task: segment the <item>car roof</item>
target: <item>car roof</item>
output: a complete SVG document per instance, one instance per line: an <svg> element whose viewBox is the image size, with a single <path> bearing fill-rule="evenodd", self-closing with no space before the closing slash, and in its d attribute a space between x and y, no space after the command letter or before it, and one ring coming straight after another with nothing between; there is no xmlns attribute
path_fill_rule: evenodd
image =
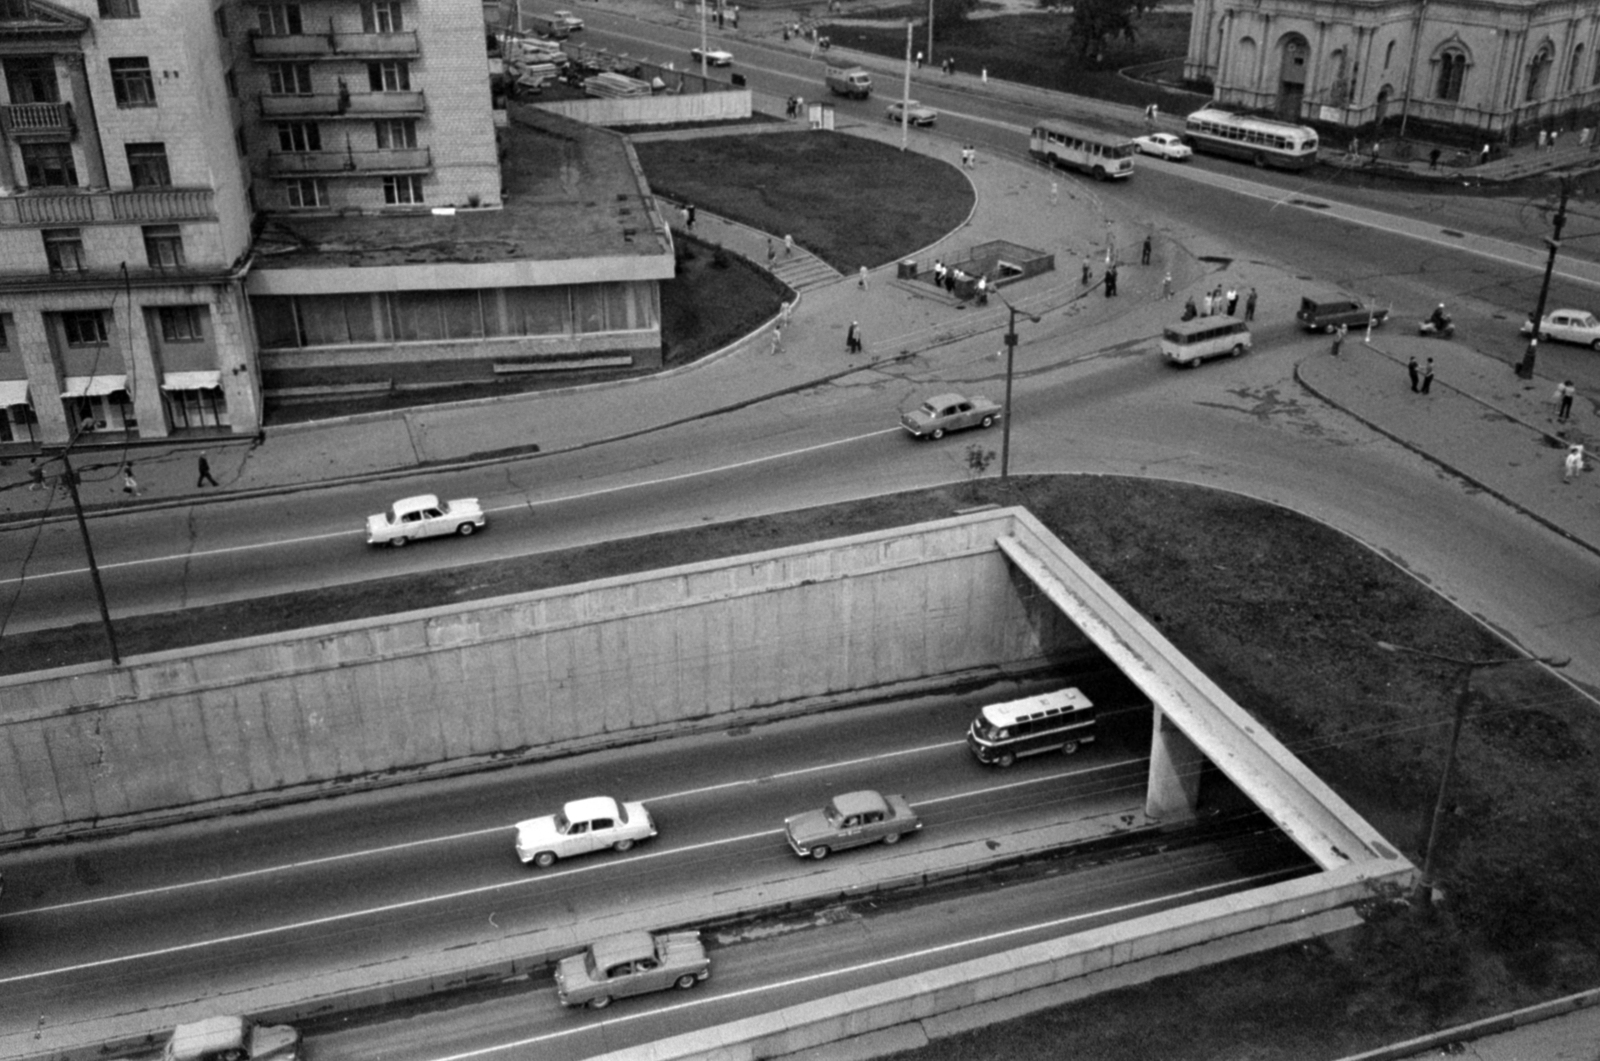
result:
<svg viewBox="0 0 1600 1061"><path fill-rule="evenodd" d="M189 1023L179 1025L175 1028L170 1045L171 1054L177 1058L196 1058L242 1046L245 1026L244 1018L237 1016L213 1016Z"/></svg>
<svg viewBox="0 0 1600 1061"><path fill-rule="evenodd" d="M1170 323L1165 326L1165 332L1186 335L1214 330L1248 333L1249 329L1246 323L1238 318L1202 315L1187 321L1179 321Z"/></svg>
<svg viewBox="0 0 1600 1061"><path fill-rule="evenodd" d="M655 946L651 934L643 930L637 930L604 938L594 942L591 946L597 968L604 969L623 961L631 961L655 955Z"/></svg>
<svg viewBox="0 0 1600 1061"><path fill-rule="evenodd" d="M881 813L887 811L887 803L879 793L869 790L862 790L834 795L832 802L836 810L842 815L846 816L876 812Z"/></svg>
<svg viewBox="0 0 1600 1061"><path fill-rule="evenodd" d="M397 500L394 504L395 510L404 510L440 507L440 503L437 495L427 494L429 495L418 495Z"/></svg>
<svg viewBox="0 0 1600 1061"><path fill-rule="evenodd" d="M1579 309L1572 309L1564 308L1550 311L1546 316L1553 316L1557 314L1562 314L1574 316L1582 316L1586 317L1595 315L1591 311Z"/></svg>
<svg viewBox="0 0 1600 1061"><path fill-rule="evenodd" d="M563 808L563 813L569 821L585 821L602 817L619 818L619 806L616 800L609 797L591 797L566 803Z"/></svg>
<svg viewBox="0 0 1600 1061"><path fill-rule="evenodd" d="M967 401L963 395L951 392L935 395L926 399L925 404L936 407L942 407Z"/></svg>

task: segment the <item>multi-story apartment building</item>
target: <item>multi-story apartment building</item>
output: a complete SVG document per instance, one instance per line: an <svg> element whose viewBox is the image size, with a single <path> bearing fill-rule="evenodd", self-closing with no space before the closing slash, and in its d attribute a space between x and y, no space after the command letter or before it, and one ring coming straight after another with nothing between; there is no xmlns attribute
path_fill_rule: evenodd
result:
<svg viewBox="0 0 1600 1061"><path fill-rule="evenodd" d="M246 173L235 145L238 102L224 87L230 80L222 6L190 0L0 0L0 441L63 443L79 428L151 438L184 431L256 431L260 422L259 386L250 352L254 346L241 280L248 261L251 222Z"/></svg>
<svg viewBox="0 0 1600 1061"><path fill-rule="evenodd" d="M660 361L659 282L673 274L672 243L630 151L618 138L542 119L521 125L500 145L490 104L482 9L477 0L314 0L302 4L240 0L0 0L0 443L60 444L84 429L118 439L261 430L264 394L483 382L518 372L612 370Z"/></svg>

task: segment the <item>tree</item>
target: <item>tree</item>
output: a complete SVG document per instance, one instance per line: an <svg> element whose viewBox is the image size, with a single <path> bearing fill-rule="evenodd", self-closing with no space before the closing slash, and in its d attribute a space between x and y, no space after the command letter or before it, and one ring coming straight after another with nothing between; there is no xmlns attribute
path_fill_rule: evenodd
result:
<svg viewBox="0 0 1600 1061"><path fill-rule="evenodd" d="M941 30L964 22L977 7L979 0L932 0L932 8L934 16L934 30L936 38L941 37Z"/></svg>
<svg viewBox="0 0 1600 1061"><path fill-rule="evenodd" d="M993 450L986 450L979 444L971 444L966 451L966 463L969 475L969 482L973 497L977 496L977 480L982 477L995 460L996 455Z"/></svg>
<svg viewBox="0 0 1600 1061"><path fill-rule="evenodd" d="M1073 11L1073 37L1080 57L1102 59L1105 44L1119 35L1126 38L1130 43L1137 39L1133 21L1146 5L1140 0L1078 0Z"/></svg>

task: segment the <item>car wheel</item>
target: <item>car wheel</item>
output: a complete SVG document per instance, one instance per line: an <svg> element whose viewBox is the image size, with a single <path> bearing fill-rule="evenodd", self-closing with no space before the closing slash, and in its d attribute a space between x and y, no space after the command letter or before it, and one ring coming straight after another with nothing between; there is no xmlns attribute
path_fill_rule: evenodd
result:
<svg viewBox="0 0 1600 1061"><path fill-rule="evenodd" d="M470 522L467 522L460 525L455 529L458 536L465 537L471 536L477 529L476 525Z"/></svg>
<svg viewBox="0 0 1600 1061"><path fill-rule="evenodd" d="M898 842L901 837L901 833L889 833L883 839L883 843L886 845L892 845Z"/></svg>
<svg viewBox="0 0 1600 1061"><path fill-rule="evenodd" d="M543 851L536 854L533 860L534 865L542 869L547 869L554 865L557 860L555 853L550 851Z"/></svg>
<svg viewBox="0 0 1600 1061"><path fill-rule="evenodd" d="M634 840L630 839L623 839L613 843L613 850L620 852L626 852L634 846Z"/></svg>
<svg viewBox="0 0 1600 1061"><path fill-rule="evenodd" d="M1231 351L1231 356L1237 358L1243 355L1246 349L1243 344L1235 344Z"/></svg>
<svg viewBox="0 0 1600 1061"><path fill-rule="evenodd" d="M994 419L992 416L986 416L981 419L980 427L986 429L992 426Z"/></svg>
<svg viewBox="0 0 1600 1061"><path fill-rule="evenodd" d="M811 849L810 857L815 860L823 860L828 856L830 849L826 846L817 846Z"/></svg>
<svg viewBox="0 0 1600 1061"><path fill-rule="evenodd" d="M936 428L930 433L930 437L934 440L939 440L943 438L945 434L944 428Z"/></svg>
<svg viewBox="0 0 1600 1061"><path fill-rule="evenodd" d="M1071 755L1076 753L1080 746L1078 741L1068 741L1063 746L1062 750L1064 755Z"/></svg>
<svg viewBox="0 0 1600 1061"><path fill-rule="evenodd" d="M1254 155L1253 162L1257 168L1265 168L1267 164L1267 158L1263 153L1258 152Z"/></svg>
<svg viewBox="0 0 1600 1061"><path fill-rule="evenodd" d="M408 543L409 539L402 536L391 539L391 547L396 548L400 548L404 546Z"/></svg>
<svg viewBox="0 0 1600 1061"><path fill-rule="evenodd" d="M1096 166L1093 170L1093 175L1095 180L1103 182L1107 179L1106 172L1104 168L1100 166Z"/></svg>
<svg viewBox="0 0 1600 1061"><path fill-rule="evenodd" d="M1591 349L1597 352L1600 352L1600 339L1595 339L1591 344Z"/></svg>
<svg viewBox="0 0 1600 1061"><path fill-rule="evenodd" d="M588 1008L596 1010L604 1009L611 1004L612 1000L611 996L598 996L587 1002Z"/></svg>
<svg viewBox="0 0 1600 1061"><path fill-rule="evenodd" d="M686 973L677 978L674 985L681 990L687 990L693 987L697 981L697 977L693 974Z"/></svg>
<svg viewBox="0 0 1600 1061"><path fill-rule="evenodd" d="M1008 768L1015 764L1015 754L1008 752L1001 754L996 760L996 764L1002 768Z"/></svg>

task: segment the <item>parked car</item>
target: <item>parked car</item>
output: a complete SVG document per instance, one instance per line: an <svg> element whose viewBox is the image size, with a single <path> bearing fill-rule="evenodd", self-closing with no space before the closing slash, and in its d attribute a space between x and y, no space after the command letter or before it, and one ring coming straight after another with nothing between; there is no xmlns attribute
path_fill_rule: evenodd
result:
<svg viewBox="0 0 1600 1061"><path fill-rule="evenodd" d="M566 27L570 33L583 30L585 25L584 20L576 16L569 10L556 10L549 17L555 22Z"/></svg>
<svg viewBox="0 0 1600 1061"><path fill-rule="evenodd" d="M1562 309L1548 314L1543 317L1539 331L1542 340L1556 340L1588 346L1600 353L1600 320L1593 314L1582 310ZM1525 335L1531 335L1533 331L1531 319L1524 322L1520 332Z"/></svg>
<svg viewBox="0 0 1600 1061"><path fill-rule="evenodd" d="M906 115L909 122L912 126L925 127L932 126L937 120L938 112L932 108L924 106L914 100L904 101L897 100L890 103L886 111L887 119L897 124L902 122L902 116Z"/></svg>
<svg viewBox="0 0 1600 1061"><path fill-rule="evenodd" d="M486 519L477 498L458 499L441 503L436 495L429 494L400 499L394 503L387 512L369 516L367 520L367 544L400 547L415 539L454 534L467 537L486 525Z"/></svg>
<svg viewBox="0 0 1600 1061"><path fill-rule="evenodd" d="M654 934L637 930L596 941L581 953L559 960L555 974L558 998L563 1006L585 1005L596 1010L608 1006L614 999L672 988L686 990L709 977L709 960L697 932L689 931Z"/></svg>
<svg viewBox="0 0 1600 1061"><path fill-rule="evenodd" d="M621 852L629 850L635 843L656 836L659 830L642 802L620 802L609 797L592 797L568 802L556 814L525 820L517 824L516 852L521 862L547 869L560 859L608 848Z"/></svg>
<svg viewBox="0 0 1600 1061"><path fill-rule="evenodd" d="M291 1026L259 1025L239 1016L215 1016L176 1026L163 1051L163 1061L296 1061L301 1041L300 1033Z"/></svg>
<svg viewBox="0 0 1600 1061"><path fill-rule="evenodd" d="M1135 137L1133 141L1140 153L1175 161L1185 161L1191 158L1193 154L1192 148L1175 135L1167 133L1154 133L1143 136Z"/></svg>
<svg viewBox="0 0 1600 1061"><path fill-rule="evenodd" d="M1381 325L1388 317L1389 309L1368 307L1355 300L1338 296L1316 298L1302 297L1301 307L1295 316L1306 330L1332 333L1341 324L1354 328L1365 328L1370 317L1374 327Z"/></svg>
<svg viewBox="0 0 1600 1061"><path fill-rule="evenodd" d="M956 393L946 393L929 398L919 408L902 414L901 426L916 438L941 439L947 432L974 427L988 428L1003 415L999 404L983 396L968 398Z"/></svg>
<svg viewBox="0 0 1600 1061"><path fill-rule="evenodd" d="M822 808L788 818L784 824L790 847L799 855L819 860L827 857L830 852L877 842L892 845L904 835L922 829L922 820L900 794L884 796L870 789L836 795Z"/></svg>
<svg viewBox="0 0 1600 1061"><path fill-rule="evenodd" d="M718 48L704 48L696 47L691 49L691 57L697 64L704 57L706 64L712 67L727 67L732 65L733 57L731 53Z"/></svg>

